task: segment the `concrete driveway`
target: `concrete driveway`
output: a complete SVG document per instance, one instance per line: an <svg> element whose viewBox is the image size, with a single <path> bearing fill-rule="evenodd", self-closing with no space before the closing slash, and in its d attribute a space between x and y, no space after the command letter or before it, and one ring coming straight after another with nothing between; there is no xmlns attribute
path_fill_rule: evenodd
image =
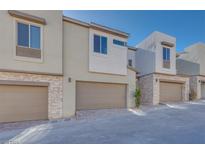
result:
<svg viewBox="0 0 205 154"><path fill-rule="evenodd" d="M146 107L142 108L143 111L138 112L131 110L127 110L123 109L119 110L104 110L94 111L80 112L77 119L55 121L51 122L45 121L30 122L7 124L0 124L0 143L205 143L205 101L197 102L185 103L178 105L173 105L169 106L165 105L161 105L157 107L148 108Z"/></svg>

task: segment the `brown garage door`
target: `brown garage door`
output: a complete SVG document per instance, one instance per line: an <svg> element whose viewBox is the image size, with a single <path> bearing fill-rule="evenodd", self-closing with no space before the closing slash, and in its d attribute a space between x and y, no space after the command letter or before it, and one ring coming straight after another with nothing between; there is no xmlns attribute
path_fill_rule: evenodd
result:
<svg viewBox="0 0 205 154"><path fill-rule="evenodd" d="M126 85L120 84L112 84L104 83L84 82L77 82L76 89L76 106L77 110L93 109L97 109L116 108L124 108L126 105Z"/></svg>
<svg viewBox="0 0 205 154"><path fill-rule="evenodd" d="M18 121L35 120L48 119L48 89L47 87L33 86L28 86L8 85L0 85L0 122L13 122Z"/></svg>
<svg viewBox="0 0 205 154"><path fill-rule="evenodd" d="M160 102L175 102L182 101L182 85L181 83L161 82L160 83Z"/></svg>

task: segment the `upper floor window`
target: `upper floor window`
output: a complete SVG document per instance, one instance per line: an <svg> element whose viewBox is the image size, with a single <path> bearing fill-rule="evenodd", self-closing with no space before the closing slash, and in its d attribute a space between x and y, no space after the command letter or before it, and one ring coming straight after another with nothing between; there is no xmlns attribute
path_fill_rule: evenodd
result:
<svg viewBox="0 0 205 154"><path fill-rule="evenodd" d="M114 39L113 40L113 44L121 46L126 46L128 44L126 42Z"/></svg>
<svg viewBox="0 0 205 154"><path fill-rule="evenodd" d="M131 66L132 66L132 59L129 59L128 61L128 65Z"/></svg>
<svg viewBox="0 0 205 154"><path fill-rule="evenodd" d="M17 25L17 45L23 47L31 48L36 49L40 49L41 47L41 28L39 26L28 24L18 22Z"/></svg>
<svg viewBox="0 0 205 154"><path fill-rule="evenodd" d="M170 59L170 48L163 47L163 60L165 60L169 61Z"/></svg>
<svg viewBox="0 0 205 154"><path fill-rule="evenodd" d="M94 52L103 54L107 54L107 37L96 35L94 35Z"/></svg>
<svg viewBox="0 0 205 154"><path fill-rule="evenodd" d="M163 47L163 67L166 68L170 68L170 48Z"/></svg>
<svg viewBox="0 0 205 154"><path fill-rule="evenodd" d="M16 43L15 58L19 60L22 60L32 62L42 62L43 60L42 45L41 40L42 42L41 36L42 38L42 29L43 27L38 24L31 23L29 22L16 20Z"/></svg>

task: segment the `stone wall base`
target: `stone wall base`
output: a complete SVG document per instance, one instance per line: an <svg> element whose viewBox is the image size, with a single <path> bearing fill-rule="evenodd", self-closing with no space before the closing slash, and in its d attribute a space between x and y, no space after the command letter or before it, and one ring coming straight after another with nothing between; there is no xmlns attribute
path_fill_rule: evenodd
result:
<svg viewBox="0 0 205 154"><path fill-rule="evenodd" d="M205 76L191 76L190 79L190 92L193 93L194 93L195 97L192 99L197 100L202 98L201 93L201 83L204 82L205 82Z"/></svg>

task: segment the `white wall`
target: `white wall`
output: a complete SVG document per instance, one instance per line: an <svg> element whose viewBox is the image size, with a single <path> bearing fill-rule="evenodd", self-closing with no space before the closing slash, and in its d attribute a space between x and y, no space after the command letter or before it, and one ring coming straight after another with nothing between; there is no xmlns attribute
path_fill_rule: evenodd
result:
<svg viewBox="0 0 205 154"><path fill-rule="evenodd" d="M152 73L156 72L155 71L155 53L153 52L149 52L145 50L138 48L135 55L135 67L139 73L140 76Z"/></svg>
<svg viewBox="0 0 205 154"><path fill-rule="evenodd" d="M140 48L151 52L155 52L156 50L156 35L153 34L156 32L153 32L153 33L146 37L143 41L136 45L137 48Z"/></svg>
<svg viewBox="0 0 205 154"><path fill-rule="evenodd" d="M197 43L195 44L194 44L186 48L185 49L185 53L180 55L180 58L191 62L196 63L200 65L200 71L198 75L205 75L205 44L203 43Z"/></svg>
<svg viewBox="0 0 205 154"><path fill-rule="evenodd" d="M177 58L176 63L177 74L182 75L199 75L200 73L200 65L196 63L183 59L179 58Z"/></svg>
<svg viewBox="0 0 205 154"><path fill-rule="evenodd" d="M113 44L113 39L117 39L122 41L126 41L127 43L127 39L117 37L110 34L90 29L89 32L89 71L91 72L104 73L122 75L127 75L127 47L118 46ZM108 44L107 45L108 49L107 51L107 55L105 55L93 52L93 47L94 49L93 42L93 38L94 34L101 35L107 37Z"/></svg>
<svg viewBox="0 0 205 154"><path fill-rule="evenodd" d="M155 72L159 73L172 74L176 75L176 39L173 37L163 33L159 32L154 32L151 34L144 40L135 47L137 47L145 50L148 52L155 52ZM163 41L171 43L175 44L174 45L174 47L171 47L170 50L170 57L171 65L170 69L163 68L163 45L161 45L161 41L162 43ZM150 67L152 67L151 65ZM151 71L150 73L152 73Z"/></svg>

